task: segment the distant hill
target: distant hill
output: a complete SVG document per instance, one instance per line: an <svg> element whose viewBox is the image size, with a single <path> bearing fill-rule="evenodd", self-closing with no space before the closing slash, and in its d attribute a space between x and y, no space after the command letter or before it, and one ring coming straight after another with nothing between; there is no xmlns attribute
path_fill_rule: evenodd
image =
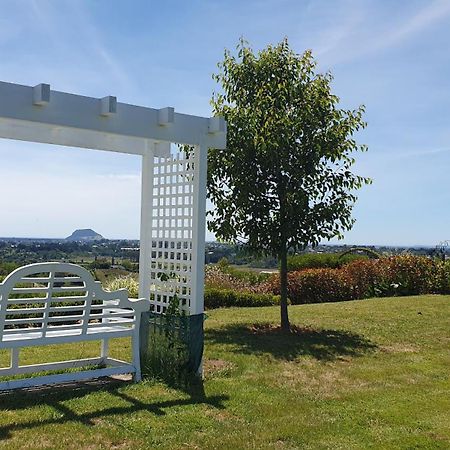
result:
<svg viewBox="0 0 450 450"><path fill-rule="evenodd" d="M90 229L78 229L73 232L70 236L65 239L68 241L97 241L102 240L105 238L103 236L95 232L94 230Z"/></svg>

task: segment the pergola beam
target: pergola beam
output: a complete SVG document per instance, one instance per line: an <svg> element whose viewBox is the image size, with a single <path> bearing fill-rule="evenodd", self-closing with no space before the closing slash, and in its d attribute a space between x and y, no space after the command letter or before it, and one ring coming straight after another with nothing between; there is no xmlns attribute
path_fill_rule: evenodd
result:
<svg viewBox="0 0 450 450"><path fill-rule="evenodd" d="M128 154L141 155L145 154L148 148L154 145L155 151L155 156L167 156L170 151L170 142L158 142L151 139L145 139L128 136L118 135L96 131L64 127L50 127L46 124L21 120L9 119L0 118L0 138L34 142L89 149L110 151Z"/></svg>
<svg viewBox="0 0 450 450"><path fill-rule="evenodd" d="M0 82L0 138L27 140L78 147L117 151L134 154L146 154L149 142L164 142L197 145L202 141L207 147L226 148L226 131L223 119L201 117L177 113L172 108L154 109L117 102L114 97L93 98L50 90L49 85L43 84L32 87L15 84Z"/></svg>

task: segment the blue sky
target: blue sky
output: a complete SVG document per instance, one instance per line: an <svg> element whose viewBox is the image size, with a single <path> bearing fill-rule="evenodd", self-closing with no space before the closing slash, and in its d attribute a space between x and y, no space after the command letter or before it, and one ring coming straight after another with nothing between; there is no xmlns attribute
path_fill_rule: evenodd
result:
<svg viewBox="0 0 450 450"><path fill-rule="evenodd" d="M341 98L343 108L366 104L368 126L358 139L369 146L369 153L359 155L355 171L373 178L374 184L361 190L354 214L357 222L344 241L349 244L432 245L450 237L450 186L448 180L450 158L450 1L369 1L365 0L327 1L277 0L245 1L135 1L19 0L12 2L4 0L0 2L0 80L29 85L49 82L53 89L98 97L115 94L119 101L154 107L173 106L179 112L210 116L209 100L215 85L211 77L226 47L233 50L240 36L244 36L256 50L287 36L295 52L312 49L322 71L330 70L335 77L334 90ZM137 238L139 231L140 162L138 157L37 144L0 140L0 197L2 201L0 236L64 237L77 228L90 227L110 238Z"/></svg>

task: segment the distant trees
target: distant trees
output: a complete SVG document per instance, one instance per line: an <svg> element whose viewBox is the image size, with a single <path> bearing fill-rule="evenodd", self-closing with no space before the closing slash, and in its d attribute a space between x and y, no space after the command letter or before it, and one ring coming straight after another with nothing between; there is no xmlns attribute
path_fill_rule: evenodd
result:
<svg viewBox="0 0 450 450"><path fill-rule="evenodd" d="M354 152L366 150L365 146L356 144L353 134L365 126L362 106L354 110L339 109L339 98L331 92L332 75L316 73L316 62L308 50L301 55L293 53L286 39L275 46L270 46L256 54L242 39L237 48L237 57L226 51L218 73L214 77L221 87L221 91L213 95L212 104L214 113L225 117L228 123L228 145L226 150L212 149L209 154L208 195L215 207L209 222L209 229L224 241L243 242L251 252L272 255L280 259L281 327L286 330L290 328L287 304L287 256L290 251L303 250L308 244L317 245L322 239L343 238L343 233L354 225L351 213L356 198L354 191L369 183L369 179L354 174L351 170Z"/></svg>

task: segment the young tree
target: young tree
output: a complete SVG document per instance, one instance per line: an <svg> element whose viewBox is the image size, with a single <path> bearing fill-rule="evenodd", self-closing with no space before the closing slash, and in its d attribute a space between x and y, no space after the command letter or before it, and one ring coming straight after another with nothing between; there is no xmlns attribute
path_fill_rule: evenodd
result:
<svg viewBox="0 0 450 450"><path fill-rule="evenodd" d="M300 55L293 53L286 39L275 46L269 46L257 54L241 39L236 57L226 50L223 62L219 63L219 73L212 76L223 87L221 92L213 94L212 103L214 113L226 118L228 125L228 144L226 150L211 149L209 153L208 195L215 208L208 223L210 230L225 241L242 241L251 252L270 254L280 259L281 326L285 331L290 329L287 304L287 257L289 252L301 250L310 244L317 245L322 239L343 238L342 232L351 228L354 222L351 216L352 208L356 198L354 191L371 181L352 172L353 152L366 150L365 146L356 144L354 133L365 126L362 116L364 107L353 110L340 109L338 97L331 93L332 74L316 74L316 64L309 50Z"/></svg>

